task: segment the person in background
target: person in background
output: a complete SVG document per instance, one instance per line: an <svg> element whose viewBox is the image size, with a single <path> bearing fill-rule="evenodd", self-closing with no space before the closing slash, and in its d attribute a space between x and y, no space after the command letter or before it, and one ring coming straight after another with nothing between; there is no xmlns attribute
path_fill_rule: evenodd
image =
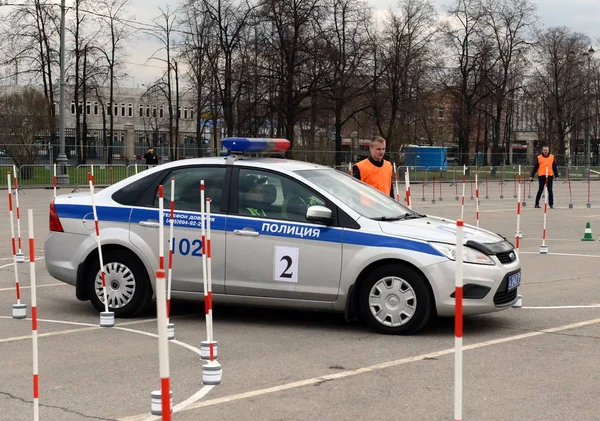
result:
<svg viewBox="0 0 600 421"><path fill-rule="evenodd" d="M538 191L537 193L534 208L540 208L539 202L543 191L547 180L548 197L548 203L551 209L553 209L554 198L553 197L553 180L559 178L558 170L554 156L549 153L549 147L545 144L542 148L542 154L537 156L537 160L531 172L530 181L533 181L534 176L537 172L539 183ZM548 178L546 181L546 170L547 169Z"/></svg>
<svg viewBox="0 0 600 421"><path fill-rule="evenodd" d="M144 156L145 162L146 160L146 165L157 165L158 163L158 158L154 151L154 149L152 146L148 148L148 150Z"/></svg>
<svg viewBox="0 0 600 421"><path fill-rule="evenodd" d="M370 142L370 156L354 165L352 171L352 175L356 178L377 189L388 196L394 197L392 180L393 174L393 168L391 162L384 158L386 147L386 142L384 138L380 136L373 136Z"/></svg>

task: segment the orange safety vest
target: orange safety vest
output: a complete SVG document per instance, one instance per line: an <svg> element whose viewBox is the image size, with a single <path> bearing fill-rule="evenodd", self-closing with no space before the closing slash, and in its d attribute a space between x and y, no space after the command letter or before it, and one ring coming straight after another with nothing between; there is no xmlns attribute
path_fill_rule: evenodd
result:
<svg viewBox="0 0 600 421"><path fill-rule="evenodd" d="M365 182L385 194L389 196L392 186L392 180L393 168L391 162L384 159L382 167L378 167L372 164L368 158L361 161L356 164L360 172L361 181Z"/></svg>
<svg viewBox="0 0 600 421"><path fill-rule="evenodd" d="M546 165L548 168L548 176L554 176L553 170L554 156L555 155L549 154L547 158L542 155L538 155L538 165L539 163L538 172L538 176L546 176Z"/></svg>

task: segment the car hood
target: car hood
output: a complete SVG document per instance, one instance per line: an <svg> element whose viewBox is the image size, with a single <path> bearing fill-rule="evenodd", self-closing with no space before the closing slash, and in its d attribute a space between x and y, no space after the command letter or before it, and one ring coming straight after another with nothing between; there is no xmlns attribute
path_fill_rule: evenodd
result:
<svg viewBox="0 0 600 421"><path fill-rule="evenodd" d="M432 241L455 244L456 242L456 221L430 216L425 216L420 218L405 220L380 222L381 229L384 233L428 241ZM464 225L464 242L472 241L483 244L490 244L506 241L503 237L489 231L469 225Z"/></svg>

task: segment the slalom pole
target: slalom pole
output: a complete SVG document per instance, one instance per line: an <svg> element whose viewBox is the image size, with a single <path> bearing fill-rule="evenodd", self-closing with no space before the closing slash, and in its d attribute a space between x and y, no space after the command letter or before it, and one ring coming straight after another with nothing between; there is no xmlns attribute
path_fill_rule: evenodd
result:
<svg viewBox="0 0 600 421"><path fill-rule="evenodd" d="M57 167L55 162L53 165L53 188L54 198L56 198L57 192Z"/></svg>
<svg viewBox="0 0 600 421"><path fill-rule="evenodd" d="M174 324L170 322L171 296L172 274L173 261L174 243L174 199L175 179L171 177L171 181L170 188L171 186L170 203L169 230L169 256L168 261L167 284L167 299L166 303L167 321L167 336L169 340L175 339Z"/></svg>
<svg viewBox="0 0 600 421"><path fill-rule="evenodd" d="M203 287L205 310L207 342L209 340L210 334L210 328L208 318L208 292L207 255L206 224L205 192L205 187L204 180L201 180L200 192L201 198L201 237L202 245ZM209 345L206 341L206 347L201 347L201 359L210 359L210 350Z"/></svg>
<svg viewBox="0 0 600 421"><path fill-rule="evenodd" d="M478 227L480 226L479 221L480 223L479 210L479 191L478 178L478 174L476 171L475 178L475 191L476 211L476 226Z"/></svg>
<svg viewBox="0 0 600 421"><path fill-rule="evenodd" d="M13 263L15 279L15 288L17 303L12 305L12 317L15 319L25 319L27 314L26 304L21 303L21 297L16 254L16 243L14 225L11 180L11 173L7 171L8 200L9 206L9 218L11 234L11 242L13 259Z"/></svg>
<svg viewBox="0 0 600 421"><path fill-rule="evenodd" d="M438 200L441 201L443 201L443 190L442 192L443 184L443 174L442 169L440 166L439 175L439 196Z"/></svg>
<svg viewBox="0 0 600 421"><path fill-rule="evenodd" d="M456 173L456 167L455 167L453 172L454 176L455 194L455 200L457 201L459 200L458 191L458 187Z"/></svg>
<svg viewBox="0 0 600 421"><path fill-rule="evenodd" d="M461 220L463 220L464 216L465 193L466 183L466 165L463 165L463 173L462 192L461 211Z"/></svg>
<svg viewBox="0 0 600 421"><path fill-rule="evenodd" d="M17 173L16 165L13 164L13 177L15 189L16 218L17 222L17 248L18 250L16 254L16 263L24 263L25 259L22 250L22 245L21 228L20 217L19 194L19 189Z"/></svg>
<svg viewBox="0 0 600 421"><path fill-rule="evenodd" d="M409 169L410 168L406 167L405 175L405 179L406 199L407 207L412 210L411 205L411 197L410 178Z"/></svg>
<svg viewBox="0 0 600 421"><path fill-rule="evenodd" d="M422 177L422 201L425 201L425 177L424 170L421 171Z"/></svg>
<svg viewBox="0 0 600 421"><path fill-rule="evenodd" d="M504 199L503 191L504 189L504 168L501 172L500 189L500 199Z"/></svg>
<svg viewBox="0 0 600 421"><path fill-rule="evenodd" d="M570 171L571 170L567 169L567 177L569 193L569 209L573 209L572 195L571 182Z"/></svg>
<svg viewBox="0 0 600 421"><path fill-rule="evenodd" d="M136 161L134 164L135 172L135 174L138 174L138 166Z"/></svg>
<svg viewBox="0 0 600 421"><path fill-rule="evenodd" d="M520 226L521 204L521 199L520 201L521 193L521 183L519 179L517 198L517 226L515 236L515 243L517 252L519 251L520 245L520 238L522 238L522 234L520 231Z"/></svg>
<svg viewBox="0 0 600 421"><path fill-rule="evenodd" d="M591 208L591 173L592 172L588 171L587 178L587 201L586 208ZM18 211L17 209L17 213L18 215Z"/></svg>
<svg viewBox="0 0 600 421"><path fill-rule="evenodd" d="M397 168L395 163L393 163L394 179L395 189L395 193L396 201L399 202L400 202L400 198L399 189L398 179Z"/></svg>
<svg viewBox="0 0 600 421"><path fill-rule="evenodd" d="M39 421L39 381L38 358L38 345L37 314L36 282L35 263L35 249L34 242L33 219L33 213L32 209L28 209L29 246L30 260L30 286L31 290L32 332L33 354L33 402L34 406L33 411L34 416L33 417L34 421Z"/></svg>
<svg viewBox="0 0 600 421"><path fill-rule="evenodd" d="M206 228L207 276L207 286L208 292L205 296L205 304L207 315L207 325L209 326L208 335L209 359L208 363L203 366L203 383L206 385L217 385L221 383L222 377L222 368L220 363L216 360L218 357L218 350L217 343L214 339L213 333L212 290L212 276L211 259L212 255L211 238L211 199L207 197L206 204L206 218L207 224ZM201 343L201 355L203 348L206 348L206 343Z"/></svg>
<svg viewBox="0 0 600 421"><path fill-rule="evenodd" d="M164 271L165 268L164 263L164 187L162 184L158 186L159 217L159 269Z"/></svg>
<svg viewBox="0 0 600 421"><path fill-rule="evenodd" d="M435 171L432 178L432 199L431 203L434 204L436 203L435 196L435 190L436 180L436 176Z"/></svg>
<svg viewBox="0 0 600 421"><path fill-rule="evenodd" d="M526 189L527 177L524 176L521 180L520 184L522 185L522 207L526 207Z"/></svg>
<svg viewBox="0 0 600 421"><path fill-rule="evenodd" d="M114 327L114 312L109 312L106 282L106 278L104 266L103 255L101 247L101 237L97 212L94 196L94 177L91 171L88 175L88 179L93 213L94 219L95 229L99 259L100 271L103 291L105 311L100 313L100 327Z"/></svg>
<svg viewBox="0 0 600 421"><path fill-rule="evenodd" d="M166 299L165 272L163 268L156 271L156 295L157 317L158 341L159 363L160 387L160 391L151 391L152 400L151 413L154 415L161 415L163 421L171 421L172 405L172 393L170 385L169 353L167 335Z"/></svg>
<svg viewBox="0 0 600 421"><path fill-rule="evenodd" d="M473 183L473 179L471 174L469 182L470 186L470 200L474 200Z"/></svg>
<svg viewBox="0 0 600 421"><path fill-rule="evenodd" d="M486 169L485 184L485 191L486 191L485 195L485 199L489 199L488 188L488 173Z"/></svg>
<svg viewBox="0 0 600 421"><path fill-rule="evenodd" d="M546 237L547 217L548 195L548 166L546 166L546 177L544 191L544 210L543 227L542 244L540 247L540 254L548 254L548 247L546 244Z"/></svg>
<svg viewBox="0 0 600 421"><path fill-rule="evenodd" d="M455 277L455 390L454 413L454 421L462 421L462 404L463 382L463 324L463 237L464 223L462 219L456 222L456 253L455 260L456 264Z"/></svg>

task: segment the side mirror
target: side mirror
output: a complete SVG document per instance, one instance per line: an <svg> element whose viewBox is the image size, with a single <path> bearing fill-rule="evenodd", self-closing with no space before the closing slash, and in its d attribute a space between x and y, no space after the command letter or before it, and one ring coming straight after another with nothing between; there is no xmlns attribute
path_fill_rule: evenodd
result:
<svg viewBox="0 0 600 421"><path fill-rule="evenodd" d="M327 223L331 222L332 218L332 211L328 208L323 206L317 205L313 205L315 206L311 206L307 209L306 216L306 220L313 221L327 224Z"/></svg>

